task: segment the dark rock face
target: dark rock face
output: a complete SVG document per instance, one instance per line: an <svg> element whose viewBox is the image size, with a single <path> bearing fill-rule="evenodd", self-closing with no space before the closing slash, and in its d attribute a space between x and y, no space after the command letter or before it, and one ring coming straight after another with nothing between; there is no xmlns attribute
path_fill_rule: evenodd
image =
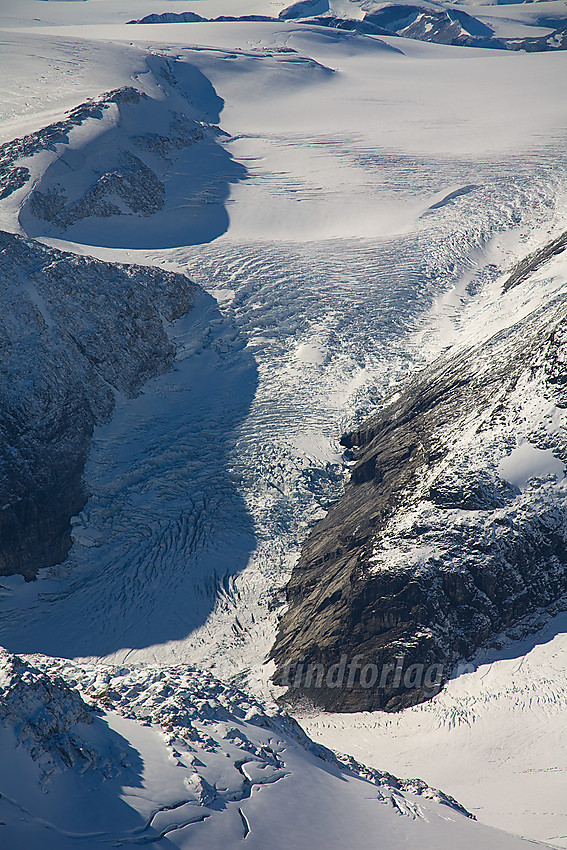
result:
<svg viewBox="0 0 567 850"><path fill-rule="evenodd" d="M386 400L381 410L341 441L354 454L355 462L345 493L308 537L287 588L288 602L271 655L277 665L274 682L289 686L288 700L307 699L329 711L394 710L431 698L457 663L531 612L555 601L567 590L567 510L562 482L544 470L519 486L505 479L506 468L500 464L522 443L535 457L567 463L567 441L564 430L551 428L532 411L561 410L565 403L565 336L567 332L567 301L558 298L483 343L443 357L414 378L401 392ZM557 240L531 260L532 268L557 249Z"/></svg>
<svg viewBox="0 0 567 850"><path fill-rule="evenodd" d="M567 231L546 245L529 255L516 265L511 271L509 276L504 284L504 293L518 285L524 280L533 272L555 256L567 250Z"/></svg>
<svg viewBox="0 0 567 850"><path fill-rule="evenodd" d="M510 38L496 38L492 29L486 24L462 10L454 9L435 9L403 4L383 7L364 16L364 24L372 24L387 33L413 39L449 45L501 49L532 52L567 49L567 28L564 21L541 21L540 25L557 27L554 32L543 36L516 39Z"/></svg>
<svg viewBox="0 0 567 850"><path fill-rule="evenodd" d="M262 15L222 16L206 18L192 12L152 14L126 22L132 24L187 22L193 23L212 22L297 21L302 24L308 24L355 32L368 35L395 35L412 39L450 45L536 52L567 49L567 27L562 19L541 19L538 25L556 27L554 32L544 36L516 39L494 37L494 31L486 24L460 9L435 9L406 4L385 6L377 10L366 13L363 20L336 17L331 14L327 0L300 0L281 10L277 18ZM15 174L12 178L15 186L19 178Z"/></svg>
<svg viewBox="0 0 567 850"><path fill-rule="evenodd" d="M564 21L561 25L550 34L533 38L515 39L506 39L506 46L508 50L522 50L528 52L544 52L552 50L567 50L567 25Z"/></svg>
<svg viewBox="0 0 567 850"><path fill-rule="evenodd" d="M203 17L195 13L191 12L177 13L172 12L159 14L153 13L146 16L141 19L135 19L127 22L129 24L182 23L223 22L270 22L278 19L269 16L261 15L245 15L237 16L223 15L212 18Z"/></svg>
<svg viewBox="0 0 567 850"><path fill-rule="evenodd" d="M69 519L80 511L86 501L82 483L82 473L94 424L107 420L113 411L115 391L133 398L148 379L170 368L175 353L163 325L185 314L191 308L196 288L186 277L149 268L108 263L61 252L4 232L0 234L0 503L0 575L20 573L30 580L40 568L61 562L71 545Z"/></svg>
<svg viewBox="0 0 567 850"><path fill-rule="evenodd" d="M314 25L372 35L392 35L391 32L367 20L359 20L344 18L339 18L332 16L311 18L301 22Z"/></svg>
<svg viewBox="0 0 567 850"><path fill-rule="evenodd" d="M299 0L281 11L278 16L280 20L291 20L316 15L322 15L329 11L329 5L328 0Z"/></svg>
<svg viewBox="0 0 567 850"><path fill-rule="evenodd" d="M52 188L43 193L37 190L31 195L30 212L39 219L50 221L63 230L77 221L90 216L105 217L122 214L122 210L113 201L114 197L120 199L128 212L147 216L152 215L163 207L165 200L165 192L164 185L148 167L137 157L124 151L119 157L117 167L101 176L92 187L76 202L70 204L63 189Z"/></svg>
<svg viewBox="0 0 567 850"><path fill-rule="evenodd" d="M161 23L202 22L208 20L193 12L184 12L182 13L152 13L140 19L131 20L126 23L130 24L148 24Z"/></svg>

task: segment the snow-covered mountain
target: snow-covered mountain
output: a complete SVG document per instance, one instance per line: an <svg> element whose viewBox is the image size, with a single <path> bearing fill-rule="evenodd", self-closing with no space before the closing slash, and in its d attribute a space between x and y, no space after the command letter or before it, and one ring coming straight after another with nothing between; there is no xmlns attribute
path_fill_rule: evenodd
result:
<svg viewBox="0 0 567 850"><path fill-rule="evenodd" d="M473 313L452 347L385 401L381 410L341 440L356 459L343 497L332 507L307 540L288 586L288 605L273 653L278 663L277 682L290 681L317 704L341 710L395 709L434 696L457 662L471 657L476 649L538 609L554 603L567 592L565 479L566 475L564 337L567 322L565 232L522 261L501 283L501 294L488 315ZM321 664L326 673L346 652L347 659L359 658L349 687L337 687L334 677L309 680L293 673L299 662ZM378 688L362 672L367 664L383 669L395 658L402 659L398 677L393 669ZM436 668L433 682L421 676L424 666Z"/></svg>
<svg viewBox="0 0 567 850"><path fill-rule="evenodd" d="M360 2L353 0L348 4L334 0L301 0L280 10L276 18L263 15L218 15L213 18L207 18L194 12L176 12L150 13L142 18L127 21L132 24L227 22L294 21L304 25L314 25L372 35L393 35L441 44L534 52L567 49L567 12L557 3L554 16L542 14L534 20L535 27L530 28L528 23L523 34L496 36L496 29L506 31L511 22L505 18L496 21L484 20L469 8L459 8L453 3L432 3L427 0L416 5L396 2L390 4L371 0ZM512 29L519 27L516 19L512 24Z"/></svg>
<svg viewBox="0 0 567 850"><path fill-rule="evenodd" d="M501 40L548 39L564 22L564 3L493 5L418 4L405 38L371 19L393 3L316 2L292 7L284 0L196 0L162 5L152 0L7 0L2 7L0 134L2 481L0 643L6 647L0 677L0 845L11 850L154 843L159 846L355 847L521 847L529 840L564 846L560 799L565 698L562 593L563 523L562 301L564 297L565 173L564 50L472 50L447 43L464 35ZM356 628L371 628L372 604L388 628L380 664L397 677L398 641L411 646L430 697L455 661L467 662L432 700L399 713L324 713L301 701L292 710L335 755L316 744L273 701L286 694L272 682L275 661L265 662L281 626L277 661L318 661L313 634L330 660L358 652ZM360 618L342 609L322 564L312 571L316 589L301 581L301 571L327 514L340 537L354 519L347 506L356 490L365 492L359 520L377 533L360 546L362 531L353 527L352 552L360 554ZM374 458L394 457L405 438L417 448L406 467L393 464L383 496L392 511L377 523L367 514L380 490ZM401 584L398 608L382 592L389 575ZM311 602L319 593L325 605L313 616ZM383 704L378 685L366 706Z"/></svg>
<svg viewBox="0 0 567 850"><path fill-rule="evenodd" d="M86 503L82 474L94 426L111 418L116 395L134 398L148 379L171 368L175 352L164 326L190 312L197 289L184 275L157 273L155 269L107 263L46 247L13 234L0 232L0 278L2 289L2 370L0 378L2 454L1 458L0 575L20 574L32 579L41 568L62 562L71 545L71 517L78 515Z"/></svg>
<svg viewBox="0 0 567 850"><path fill-rule="evenodd" d="M168 847L238 847L245 839L248 847L305 848L321 842L336 848L352 843L368 849L393 834L395 848L410 843L429 848L483 846L500 850L527 847L528 843L475 823L456 801L417 780L399 781L389 774L364 767L351 758L340 761L330 751L312 742L293 719L275 708L268 712L256 700L206 673L183 667L116 668L98 665L91 667L39 656L27 660L2 652L0 656L0 740L2 748L0 806L3 847L61 848L161 844Z"/></svg>

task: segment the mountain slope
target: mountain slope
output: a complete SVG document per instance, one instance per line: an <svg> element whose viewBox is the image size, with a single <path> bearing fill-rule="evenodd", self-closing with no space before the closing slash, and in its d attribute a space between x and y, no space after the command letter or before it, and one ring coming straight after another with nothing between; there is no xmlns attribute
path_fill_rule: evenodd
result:
<svg viewBox="0 0 567 850"><path fill-rule="evenodd" d="M299 688L298 693L329 709L349 710L396 709L433 696L456 662L536 608L556 601L567 589L565 478L567 443L565 437L565 341L567 314L565 263L557 246L565 248L562 236L523 264L527 287L532 273L553 276L551 291L544 292L538 307L479 343L457 346L416 376L364 424L341 441L355 456L347 491L308 537L287 588L289 607L283 617L272 655L279 665L274 681ZM509 283L519 279L517 270L504 282L501 311L510 317L526 297ZM342 659L359 659L346 687L338 685L328 671ZM326 677L312 678L293 673L299 662L322 665ZM374 665L382 672L393 661L392 672L372 681L359 669ZM434 679L423 679L423 669L436 667Z"/></svg>
<svg viewBox="0 0 567 850"><path fill-rule="evenodd" d="M94 424L109 420L117 395L134 398L148 379L171 368L175 352L166 330L166 325L191 310L197 288L183 275L158 271L148 267L113 264L64 252L0 231L0 283L2 352L0 438L0 575L21 574L31 579L39 569L62 561L71 545L71 517L78 514L86 502L82 476Z"/></svg>
<svg viewBox="0 0 567 850"><path fill-rule="evenodd" d="M337 444L340 433L356 431L380 398L453 341L455 326L465 331L454 351L489 352L490 340L563 294L548 277L561 255L535 273L531 258L515 270L523 281L503 298L501 272L552 239L564 221L565 125L562 91L564 52L520 53L474 50L395 36L367 37L382 29L357 19L377 4L331 3L323 26L268 19L289 3L245 0L207 0L207 16L234 20L129 25L125 22L172 9L153 0L88 0L78 3L8 0L3 5L1 139L40 142L9 167L30 178L0 201L0 223L5 230L27 231L50 245L120 263L133 261L187 274L202 285L188 314L164 329L175 352L171 369L150 379L133 399L115 391L112 418L95 428L84 475L89 500L72 522L72 547L64 563L27 583L18 574L0 580L0 641L11 649L75 658L75 662L29 659L51 682L57 671L101 711L87 730L47 724L68 753L68 735L94 757L95 769L55 773L50 792L14 735L14 716L1 754L9 753L4 818L14 846L96 842L160 837L166 845L351 846L504 846L515 839L489 833L462 816L408 796L423 785L398 783L400 809L429 818L404 818L389 797L377 807L376 775L351 765L367 781L326 771L309 747L295 750L286 732L278 754L293 775L274 781L273 762L236 764L269 743L238 711L258 702L197 668L269 696L273 662L264 665L298 546L340 491L348 465ZM549 687L538 674L518 690L514 666L495 679L480 669L477 680L488 721L451 690L424 704L442 730L471 715L470 736L444 739L444 782L429 780L466 802L484 821L516 832L545 841L566 831L548 812L558 795L561 764L557 731L564 704L561 674ZM512 418L513 432L527 438L507 462L485 464L490 481L443 482L432 519L455 515L446 498L466 498L460 510L477 535L483 497L504 499L503 510L555 494L553 476L562 476L562 458ZM500 37L544 36L551 31L552 4L532 13L523 6L468 8ZM199 717L212 710L193 745L202 764L191 763L181 740L173 752L149 714L171 727L194 710ZM360 737L336 746L382 767L372 713ZM397 756L416 733L412 708L385 720L399 725ZM78 104L90 113L79 124L63 127ZM533 471L549 474L548 488L526 483ZM402 526L402 565L428 553L408 552ZM233 727L247 737L242 746L222 737ZM222 717L214 694L231 692ZM526 748L523 715L537 740ZM421 767L437 767L434 743ZM414 767L394 768L396 775L426 775ZM119 773L104 777L105 752ZM190 0L180 8L203 13L202 3ZM523 671L526 650L512 643ZM68 698L70 718L82 707ZM33 672L24 681L33 698ZM509 643L516 630L494 638ZM435 690L438 670L426 674ZM432 521L431 538L444 537ZM448 711L433 711L446 697Z"/></svg>
<svg viewBox="0 0 567 850"><path fill-rule="evenodd" d="M207 675L184 667L115 668L107 666L87 667L38 656L24 660L0 650L0 807L2 847L41 850L158 844L165 847L240 847L244 839L250 848L305 848L315 846L372 848L385 839L392 848L418 844L423 848L477 847L518 850L530 844L475 823L456 801L416 780L403 782L351 760L341 764L330 751L313 743L294 720L280 711L266 709L255 700Z"/></svg>

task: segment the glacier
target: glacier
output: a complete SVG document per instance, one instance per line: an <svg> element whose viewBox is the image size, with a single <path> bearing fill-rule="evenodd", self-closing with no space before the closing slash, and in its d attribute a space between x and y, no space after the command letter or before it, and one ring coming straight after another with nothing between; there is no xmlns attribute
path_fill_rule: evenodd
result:
<svg viewBox="0 0 567 850"><path fill-rule="evenodd" d="M25 579L15 560L0 579L2 706L1 842L37 848L154 842L164 846L328 846L520 847L529 839L564 847L564 818L560 805L564 637L560 600L501 630L434 699L396 715L318 713L305 704L292 710L313 740L273 702L283 694L272 680L276 664L266 660L287 607L286 588L309 533L348 487L354 459L339 437L359 432L376 407L454 356L497 337L505 348L507 329L537 315L545 334L545 308L563 293L566 263L560 251L533 263L544 245L558 244L565 229L565 127L561 85L565 52L470 49L289 18L285 2L207 0L206 22L127 23L170 10L149 0L64 2L25 0L3 6L0 127L5 186L0 201L3 336L13 351L2 380L3 415L20 413L14 456L2 456L20 486L33 499L41 494L39 475L59 469L59 489L45 489L41 520L53 509L59 525L36 528L38 540L59 540L55 554L35 547ZM520 390L509 418L483 447L482 463L508 481L494 497L539 513L562 508L562 410ZM561 25L561 3L465 8L499 39L548 39ZM400 515L389 546L372 552L376 571L432 553L403 546L406 519ZM374 5L333 2L311 14L361 21ZM445 533L447 508L463 481L435 482L440 539ZM449 420L444 435L458 480L468 431L452 434ZM29 425L34 453L25 479L21 437ZM487 490L474 481L464 497L478 500ZM189 1L182 10L204 13L203 4ZM57 425L44 432L46 411Z"/></svg>

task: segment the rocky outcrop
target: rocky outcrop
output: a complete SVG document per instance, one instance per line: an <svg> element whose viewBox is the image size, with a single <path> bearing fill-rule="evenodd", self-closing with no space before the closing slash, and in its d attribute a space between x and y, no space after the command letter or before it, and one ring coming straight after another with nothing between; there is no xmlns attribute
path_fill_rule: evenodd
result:
<svg viewBox="0 0 567 850"><path fill-rule="evenodd" d="M553 50L567 50L567 26L564 22L549 35L519 39L505 39L506 47L510 50L519 50L529 52L545 52Z"/></svg>
<svg viewBox="0 0 567 850"><path fill-rule="evenodd" d="M129 24L193 23L212 22L268 22L278 20L270 16L260 15L245 15L237 16L223 15L212 18L203 17L195 13L191 12L178 13L174 12L169 12L160 14L154 13L148 15L140 19L134 19L127 22Z"/></svg>
<svg viewBox="0 0 567 850"><path fill-rule="evenodd" d="M207 19L193 12L184 12L180 13L172 12L164 13L151 13L140 19L134 19L127 22L129 24L144 24L167 23L183 23L188 22L190 23L207 21Z"/></svg>
<svg viewBox="0 0 567 850"><path fill-rule="evenodd" d="M49 188L44 194L38 190L32 193L29 207L31 214L40 219L51 222L62 230L86 217L95 216L103 218L123 214L124 206L128 213L135 213L147 216L152 215L162 209L165 201L165 189L163 184L149 168L136 156L126 151L120 154L115 168L104 173L85 193L78 201L70 202L63 188L58 186Z"/></svg>
<svg viewBox="0 0 567 850"><path fill-rule="evenodd" d="M375 11L368 12L364 18L364 23L383 28L392 34L413 39L449 45L538 52L567 49L567 29L564 21L541 21L540 25L558 27L552 32L545 36L518 38L497 38L490 26L462 10L456 9L436 9L404 4L402 5L387 5Z"/></svg>
<svg viewBox="0 0 567 850"><path fill-rule="evenodd" d="M369 35L392 35L391 32L367 20L360 20L345 18L339 18L332 16L311 18L303 23L343 30Z"/></svg>
<svg viewBox="0 0 567 850"><path fill-rule="evenodd" d="M562 423L567 402L565 365L567 301L559 294L546 305L482 343L447 354L411 380L403 390L385 401L381 410L341 441L355 461L345 493L308 537L287 588L289 606L282 619L272 655L278 667L273 681L288 686L289 699L305 698L331 711L393 710L422 701L437 692L455 664L536 609L556 601L567 589L567 511L563 473L567 459L567 440ZM527 274L562 247L561 238L526 260L521 270Z"/></svg>
<svg viewBox="0 0 567 850"><path fill-rule="evenodd" d="M501 43L495 39L493 30L485 24L463 11L425 8L411 5L386 6L376 11L368 12L363 19L367 22L382 27L393 34L414 39L461 46L503 47Z"/></svg>
<svg viewBox="0 0 567 850"><path fill-rule="evenodd" d="M165 325L189 311L197 288L184 276L146 267L112 264L59 251L2 231L0 235L0 543L0 575L20 573L30 580L40 568L61 562L71 545L69 519L80 511L85 501L82 472L94 424L107 420L113 411L115 392L133 398L148 379L169 369L175 354Z"/></svg>
<svg viewBox="0 0 567 850"><path fill-rule="evenodd" d="M322 15L329 12L329 4L328 0L298 0L298 1L280 11L278 16L280 20L294 20L299 18L303 18L314 15Z"/></svg>
<svg viewBox="0 0 567 850"><path fill-rule="evenodd" d="M377 10L367 12L362 19L335 16L331 13L328 0L300 0L280 11L277 18L262 15L222 16L207 18L192 12L151 14L139 19L129 20L129 24L189 23L290 21L370 35L391 35L448 45L536 52L567 49L567 31L563 20L541 21L540 26L558 26L551 34L535 37L519 38L496 38L491 27L463 10L453 9L437 9L406 4L384 6Z"/></svg>
<svg viewBox="0 0 567 850"><path fill-rule="evenodd" d="M531 274L554 257L564 252L567 248L567 230L546 245L530 254L519 262L511 271L504 284L503 289L504 293L517 286Z"/></svg>
<svg viewBox="0 0 567 850"><path fill-rule="evenodd" d="M67 142L69 132L90 118L99 118L113 104L117 105L137 103L142 99L147 99L145 95L130 87L123 87L102 95L98 98L85 102L69 112L66 117L37 131L12 140L0 145L0 200L8 197L27 183L31 175L28 167L15 165L19 160L30 157L42 151L55 150L55 145Z"/></svg>
<svg viewBox="0 0 567 850"><path fill-rule="evenodd" d="M16 215L20 232L32 237L64 238L75 243L117 248L149 249L201 243L217 237L229 227L226 205L231 183L246 178L246 171L220 143L227 135L217 124L223 104L208 79L198 69L184 61L154 54L147 58L148 74L153 77L156 91L167 91L167 96L152 96L128 86L102 95L73 109L62 120L0 146L0 202L17 192L8 204L12 215Z"/></svg>

